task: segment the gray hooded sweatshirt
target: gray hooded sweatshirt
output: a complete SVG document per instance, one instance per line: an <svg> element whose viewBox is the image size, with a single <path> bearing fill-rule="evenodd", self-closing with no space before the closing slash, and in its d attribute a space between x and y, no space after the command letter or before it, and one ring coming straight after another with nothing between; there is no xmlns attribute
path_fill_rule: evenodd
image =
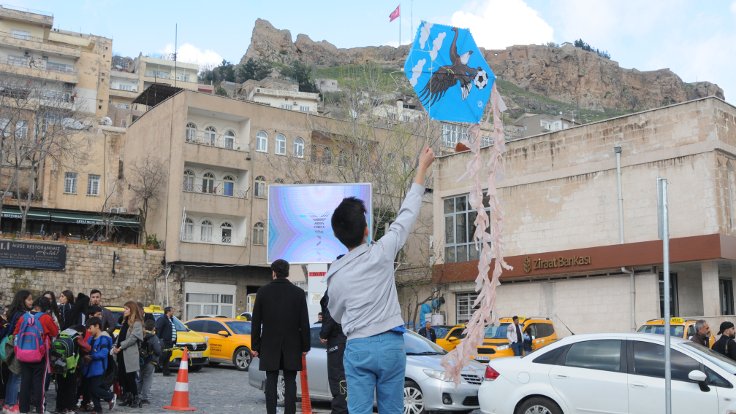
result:
<svg viewBox="0 0 736 414"><path fill-rule="evenodd" d="M326 277L330 297L328 308L333 318L340 324L348 340L373 336L390 330L404 324L396 290L394 272L394 259L404 245L420 211L424 187L414 183L407 195L395 220L382 238L373 244L362 244L332 263Z"/></svg>

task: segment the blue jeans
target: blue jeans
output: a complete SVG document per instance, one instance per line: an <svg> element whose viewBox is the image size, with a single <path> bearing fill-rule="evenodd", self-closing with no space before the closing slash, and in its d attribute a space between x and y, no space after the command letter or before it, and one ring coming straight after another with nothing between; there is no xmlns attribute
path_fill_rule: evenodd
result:
<svg viewBox="0 0 736 414"><path fill-rule="evenodd" d="M18 403L18 398L20 386L21 378L21 374L15 374L11 372L9 379L6 385L5 398L5 405L12 406Z"/></svg>
<svg viewBox="0 0 736 414"><path fill-rule="evenodd" d="M515 342L517 343L511 343L510 345L514 353L514 356L520 356L522 355L523 343Z"/></svg>
<svg viewBox="0 0 736 414"><path fill-rule="evenodd" d="M378 412L382 414L403 414L403 393L406 363L406 358L403 335L395 332L387 332L365 338L351 339L347 341L344 357L344 367L348 390L348 411L352 414L369 414L373 412L374 393L378 402Z"/></svg>

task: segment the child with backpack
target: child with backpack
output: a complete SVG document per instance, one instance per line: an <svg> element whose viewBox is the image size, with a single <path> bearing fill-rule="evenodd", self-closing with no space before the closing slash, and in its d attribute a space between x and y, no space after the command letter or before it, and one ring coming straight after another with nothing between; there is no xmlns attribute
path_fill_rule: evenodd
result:
<svg viewBox="0 0 736 414"><path fill-rule="evenodd" d="M74 325L74 326L64 330L60 333L58 338L53 341L51 355L52 364L51 365L55 378L57 394L56 403L56 413L62 413L75 412L77 401L77 392L78 374L81 363L80 358L81 350L85 344L85 334L86 329L81 325Z"/></svg>
<svg viewBox="0 0 736 414"><path fill-rule="evenodd" d="M102 330L102 320L96 317L92 317L87 322L87 329L90 334L88 342L90 349L89 354L84 357L83 373L88 389L88 393L94 406L94 413L102 413L100 398L109 403L107 407L111 410L115 407L117 398L103 383L104 375L108 368L108 360L112 346L112 339L106 331Z"/></svg>
<svg viewBox="0 0 736 414"><path fill-rule="evenodd" d="M17 323L31 307L33 303L33 298L31 293L27 290L19 290L16 293L12 302L7 311L8 324L0 335L0 347L6 341L12 345L14 343L12 339ZM5 398L3 408L3 414L12 414L19 413L18 398L21 377L20 365L15 359L14 355L4 360L11 372L5 390Z"/></svg>
<svg viewBox="0 0 736 414"><path fill-rule="evenodd" d="M48 313L50 306L48 299L42 296L33 302L32 310L24 314L22 318L18 321L14 332L15 336L15 356L20 363L21 369L21 378L19 398L19 410L23 413L29 412L31 403L39 413L44 413L44 397L43 393L46 377L49 367L49 348L51 343L50 338L58 336L58 328L53 319Z"/></svg>
<svg viewBox="0 0 736 414"><path fill-rule="evenodd" d="M140 399L140 405L149 404L150 391L155 368L162 353L162 348L159 340L154 331L156 322L152 319L147 319L144 324L144 338L140 348L140 360L141 364L139 389Z"/></svg>

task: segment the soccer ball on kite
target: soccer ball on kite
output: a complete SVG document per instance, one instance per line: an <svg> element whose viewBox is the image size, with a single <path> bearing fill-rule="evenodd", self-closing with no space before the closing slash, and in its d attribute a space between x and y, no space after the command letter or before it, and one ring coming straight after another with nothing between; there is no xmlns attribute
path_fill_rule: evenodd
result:
<svg viewBox="0 0 736 414"><path fill-rule="evenodd" d="M489 79L487 73L483 70L479 70L476 74L474 81L474 85L479 89L482 89L486 87L489 81Z"/></svg>

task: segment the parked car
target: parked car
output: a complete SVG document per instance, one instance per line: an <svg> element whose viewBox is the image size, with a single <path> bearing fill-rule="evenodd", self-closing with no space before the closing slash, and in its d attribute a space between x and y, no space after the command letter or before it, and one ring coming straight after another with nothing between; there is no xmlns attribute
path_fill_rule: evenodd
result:
<svg viewBox="0 0 736 414"><path fill-rule="evenodd" d="M507 337L507 327L514 322L511 317L501 317L497 323L489 326L486 330L485 337L482 345L478 347L478 355L474 358L480 362L486 362L492 359L506 357L514 357L513 351L510 347ZM519 322L522 332L527 334L531 339L531 347L533 351L553 343L558 339L553 323L549 318L543 317L519 317Z"/></svg>
<svg viewBox="0 0 736 414"><path fill-rule="evenodd" d="M172 317L177 331L177 338L176 347L172 352L169 362L170 366L179 367L183 352L181 348L188 348L189 370L193 372L201 370L203 366L209 363L210 351L207 338L204 336L187 328L177 317ZM150 305L144 308L144 313L152 315L156 321L164 315L163 308L157 305Z"/></svg>
<svg viewBox="0 0 736 414"><path fill-rule="evenodd" d="M456 326L446 325L435 326L431 327L435 330L436 336L436 344L438 345L447 351L452 351L460 342L465 336L463 332L465 328L465 324L455 325Z"/></svg>
<svg viewBox="0 0 736 414"><path fill-rule="evenodd" d="M430 341L412 332L407 332L404 336L407 359L404 390L404 413L418 414L430 411L469 411L478 408L477 392L482 380L483 366L473 361L462 372L462 380L457 386L450 380L445 379L441 360L446 351ZM319 341L319 325L311 327L311 349L306 357L309 382L310 399L328 401L332 399L328 383L326 346ZM249 370L249 384L261 390L265 389L265 372L259 370L259 359L254 357ZM283 380L280 379L278 393L279 401L283 402ZM297 394L301 396L301 384L297 378Z"/></svg>
<svg viewBox="0 0 736 414"><path fill-rule="evenodd" d="M214 318L199 318L186 322L188 328L199 333L207 338L210 350L210 364L215 365L221 363L232 363L239 370L243 371L248 370L252 357L250 352L251 348L251 323L240 319L216 317Z"/></svg>
<svg viewBox="0 0 736 414"><path fill-rule="evenodd" d="M665 413L664 366L664 337L660 335L633 333L572 335L524 357L496 359L488 363L479 394L480 410L485 413L512 413L516 414L539 413L559 414L564 413ZM736 362L694 342L672 337L671 342L672 413L736 413Z"/></svg>
<svg viewBox="0 0 736 414"><path fill-rule="evenodd" d="M696 333L695 329L696 319L689 319L677 317L670 318L670 332L671 336L688 339ZM637 331L643 333L650 333L662 335L664 334L664 319L653 319L644 323ZM716 340L712 332L712 327L709 342L709 347L712 347Z"/></svg>

